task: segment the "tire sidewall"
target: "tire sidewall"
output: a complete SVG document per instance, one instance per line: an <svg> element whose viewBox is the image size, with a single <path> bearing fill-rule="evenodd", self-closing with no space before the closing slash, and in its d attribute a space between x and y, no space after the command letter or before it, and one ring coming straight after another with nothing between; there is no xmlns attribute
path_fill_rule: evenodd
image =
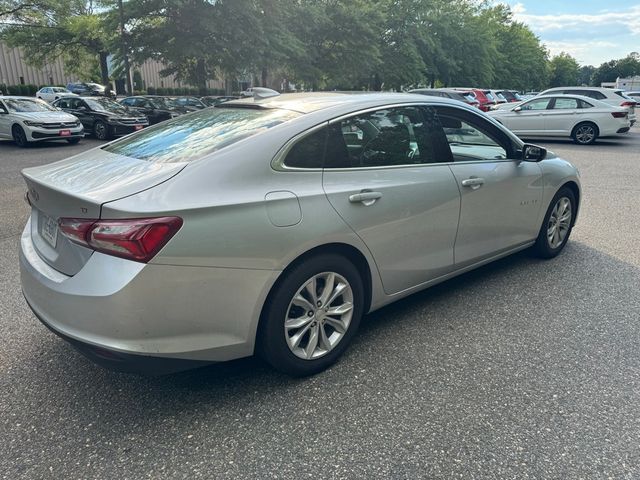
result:
<svg viewBox="0 0 640 480"><path fill-rule="evenodd" d="M552 258L558 255L564 248L570 237L575 220L576 210L576 200L574 192L567 187L562 187L555 195L550 203L544 218L535 246L538 254L544 258ZM552 212L560 198L565 197L570 200L572 217L568 232L561 244L555 248L551 248L547 235L548 225Z"/></svg>
<svg viewBox="0 0 640 480"><path fill-rule="evenodd" d="M364 289L361 277L356 267L348 260L340 255L330 254L322 254L306 260L291 269L274 288L265 305L256 342L258 353L277 370L295 376L303 376L315 374L325 369L336 361L347 348L357 331L363 314L364 304ZM350 284L353 294L353 313L349 327L343 338L330 352L315 360L306 360L299 358L293 354L286 343L285 336L284 323L291 300L298 290L313 276L325 272L334 272L343 276Z"/></svg>

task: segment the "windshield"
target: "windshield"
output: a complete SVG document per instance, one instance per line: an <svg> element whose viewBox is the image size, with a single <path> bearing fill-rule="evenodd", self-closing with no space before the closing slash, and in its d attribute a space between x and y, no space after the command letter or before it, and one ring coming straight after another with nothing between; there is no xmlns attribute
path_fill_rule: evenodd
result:
<svg viewBox="0 0 640 480"><path fill-rule="evenodd" d="M484 92L485 95L489 101L495 102L495 98L493 96L490 92Z"/></svg>
<svg viewBox="0 0 640 480"><path fill-rule="evenodd" d="M106 98L102 98L90 99L86 98L85 101L90 108L95 111L124 111L123 106L111 100Z"/></svg>
<svg viewBox="0 0 640 480"><path fill-rule="evenodd" d="M621 97L627 100L631 100L634 101L636 100L627 95L628 94L624 91L615 91L616 94Z"/></svg>
<svg viewBox="0 0 640 480"><path fill-rule="evenodd" d="M289 120L298 117L300 113L279 109L217 108L201 110L200 111L158 124L103 147L105 151L155 163L175 163L192 161L244 139L250 137Z"/></svg>
<svg viewBox="0 0 640 480"><path fill-rule="evenodd" d="M33 99L6 99L5 103L9 111L13 113L38 112L57 111L55 108L42 101L37 100Z"/></svg>

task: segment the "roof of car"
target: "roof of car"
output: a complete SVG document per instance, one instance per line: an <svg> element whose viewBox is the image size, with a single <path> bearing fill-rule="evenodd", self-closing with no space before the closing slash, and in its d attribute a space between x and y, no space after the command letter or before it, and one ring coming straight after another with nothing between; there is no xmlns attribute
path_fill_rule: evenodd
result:
<svg viewBox="0 0 640 480"><path fill-rule="evenodd" d="M265 108L280 108L304 113L308 113L341 105L357 105L358 103L367 104L374 102L391 103L395 101L402 103L414 101L419 102L425 102L425 95L408 93L364 92L307 92L303 93L284 94L259 100L251 98L227 101L223 104L225 108L236 105L240 106L259 105ZM429 102L434 101L459 105L458 101L436 97L429 97Z"/></svg>
<svg viewBox="0 0 640 480"><path fill-rule="evenodd" d="M19 96L11 95L8 95L0 97L5 100L10 99L33 100L34 101L43 101L34 97L26 96Z"/></svg>

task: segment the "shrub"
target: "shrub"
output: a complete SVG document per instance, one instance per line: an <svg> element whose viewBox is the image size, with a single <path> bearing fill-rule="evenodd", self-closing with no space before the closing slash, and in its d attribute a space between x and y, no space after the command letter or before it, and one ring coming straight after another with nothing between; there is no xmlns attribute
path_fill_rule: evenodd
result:
<svg viewBox="0 0 640 480"><path fill-rule="evenodd" d="M4 95L8 94L8 88L6 84L0 84L0 93L1 91Z"/></svg>
<svg viewBox="0 0 640 480"><path fill-rule="evenodd" d="M18 85L9 85L7 88L9 95L20 95L20 86Z"/></svg>
<svg viewBox="0 0 640 480"><path fill-rule="evenodd" d="M163 87L158 87L156 90L156 95L160 95L163 96L167 94L167 89Z"/></svg>
<svg viewBox="0 0 640 480"><path fill-rule="evenodd" d="M38 91L38 87L36 85L32 84L27 84L26 86L28 91L27 95L35 96L36 92Z"/></svg>
<svg viewBox="0 0 640 480"><path fill-rule="evenodd" d="M174 95L175 93L175 89L171 87L168 87L166 90L166 95Z"/></svg>
<svg viewBox="0 0 640 480"><path fill-rule="evenodd" d="M26 85L19 85L18 87L19 91L19 95L24 96L28 96L29 94L29 87Z"/></svg>
<svg viewBox="0 0 640 480"><path fill-rule="evenodd" d="M138 96L139 95L147 95L147 91L143 90L134 90L134 95Z"/></svg>
<svg viewBox="0 0 640 480"><path fill-rule="evenodd" d="M148 94L151 95L156 95L157 90L156 89L155 87L151 86L150 85L147 89Z"/></svg>

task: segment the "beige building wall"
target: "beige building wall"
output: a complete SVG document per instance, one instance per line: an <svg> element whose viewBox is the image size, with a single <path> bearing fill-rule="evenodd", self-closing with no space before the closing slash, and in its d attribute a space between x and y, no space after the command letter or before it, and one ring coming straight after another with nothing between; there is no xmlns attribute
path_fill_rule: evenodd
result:
<svg viewBox="0 0 640 480"><path fill-rule="evenodd" d="M19 48L10 48L0 42L0 84L13 85L27 84L42 85L66 85L67 83L86 80L65 74L62 61L58 59L41 68L30 66L24 60L24 56ZM171 88L188 86L177 81L172 77L162 77L159 72L164 69L164 65L160 62L153 60L148 60L141 65L132 65L132 73L135 68L140 71L142 78L147 86ZM207 83L209 88L224 88L224 81L218 80L211 80Z"/></svg>
<svg viewBox="0 0 640 480"><path fill-rule="evenodd" d="M74 80L72 77L65 75L61 59L56 60L41 68L34 67L26 64L23 58L22 51L18 48L9 48L0 42L0 84L13 85L27 84L42 85L48 85L53 83L55 85L65 85Z"/></svg>

